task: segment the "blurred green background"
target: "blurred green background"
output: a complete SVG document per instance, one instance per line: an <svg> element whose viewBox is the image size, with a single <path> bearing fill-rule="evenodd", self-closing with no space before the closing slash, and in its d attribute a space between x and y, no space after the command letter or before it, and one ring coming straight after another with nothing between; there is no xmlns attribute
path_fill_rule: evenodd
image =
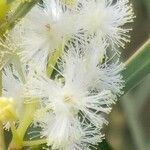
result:
<svg viewBox="0 0 150 150"><path fill-rule="evenodd" d="M106 134L106 141L111 145L112 149L117 150L150 150L150 74L142 80L137 86L121 98L118 103L114 106L113 110L109 117L109 121L110 123L105 132ZM136 17L134 23L132 24L133 30L131 33L131 43L127 44L125 50L122 50L122 58L124 61L128 59L150 36L150 0L130 0L133 4L134 10ZM149 54L150 56L150 51Z"/></svg>

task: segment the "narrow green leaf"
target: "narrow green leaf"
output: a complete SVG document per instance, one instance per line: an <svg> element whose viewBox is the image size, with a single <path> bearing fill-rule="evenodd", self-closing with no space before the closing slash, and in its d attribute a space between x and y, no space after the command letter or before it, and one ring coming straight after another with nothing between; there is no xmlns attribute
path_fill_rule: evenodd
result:
<svg viewBox="0 0 150 150"><path fill-rule="evenodd" d="M136 86L144 77L150 73L150 40L149 40L145 42L145 44L130 57L125 64L126 65L126 69L123 72L123 76L125 80L125 87L124 89L125 93L127 92Z"/></svg>
<svg viewBox="0 0 150 150"><path fill-rule="evenodd" d="M100 143L99 144L97 147L97 150L112 150L111 146L110 146L106 140L104 140Z"/></svg>

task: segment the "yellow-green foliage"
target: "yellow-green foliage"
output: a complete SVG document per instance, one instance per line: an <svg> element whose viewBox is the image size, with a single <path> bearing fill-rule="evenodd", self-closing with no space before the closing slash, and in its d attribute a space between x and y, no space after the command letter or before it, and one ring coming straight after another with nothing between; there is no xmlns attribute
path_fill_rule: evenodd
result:
<svg viewBox="0 0 150 150"><path fill-rule="evenodd" d="M6 15L10 7L8 3L7 5L7 0L0 0L0 23L5 20Z"/></svg>

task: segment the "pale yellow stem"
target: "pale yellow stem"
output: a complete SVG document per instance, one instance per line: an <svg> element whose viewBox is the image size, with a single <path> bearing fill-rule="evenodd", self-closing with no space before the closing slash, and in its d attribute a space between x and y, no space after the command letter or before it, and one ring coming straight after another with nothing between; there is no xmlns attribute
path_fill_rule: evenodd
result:
<svg viewBox="0 0 150 150"><path fill-rule="evenodd" d="M13 149L17 150L15 149L20 150L23 146L23 139L26 132L31 123L32 123L35 112L37 108L37 100L34 100L34 99L28 102L25 102L24 109L24 113L23 117L20 121L19 127L17 128L16 133L14 128L12 125L13 129L12 127L13 138L11 144L9 146L9 150L13 150Z"/></svg>
<svg viewBox="0 0 150 150"><path fill-rule="evenodd" d="M62 44L59 45L57 49L55 49L55 51L49 55L47 69L47 74L50 78L52 74L55 66L59 58L63 52L64 50L65 43L63 40Z"/></svg>
<svg viewBox="0 0 150 150"><path fill-rule="evenodd" d="M23 141L23 146L34 146L43 144L47 142L47 140L45 139L38 139L40 140L35 140L31 141L33 140L29 141Z"/></svg>

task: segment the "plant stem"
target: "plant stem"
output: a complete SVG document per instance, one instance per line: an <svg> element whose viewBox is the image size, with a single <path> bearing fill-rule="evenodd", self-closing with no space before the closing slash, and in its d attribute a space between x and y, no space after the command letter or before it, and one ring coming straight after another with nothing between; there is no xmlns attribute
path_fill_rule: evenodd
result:
<svg viewBox="0 0 150 150"><path fill-rule="evenodd" d="M47 69L47 74L50 78L52 74L56 63L63 52L64 48L64 41L62 44L58 46L58 47L54 52L49 55Z"/></svg>
<svg viewBox="0 0 150 150"><path fill-rule="evenodd" d="M1 150L5 150L6 148L5 147L4 136L3 129L3 125L0 121L0 146Z"/></svg>
<svg viewBox="0 0 150 150"><path fill-rule="evenodd" d="M24 114L22 120L20 120L20 122L19 126L17 130L18 133L20 138L23 140L23 138L27 129L31 123L33 119L35 112L37 108L37 100L31 100L31 102L29 102L25 103L25 108L24 106L25 109Z"/></svg>
<svg viewBox="0 0 150 150"><path fill-rule="evenodd" d="M14 27L16 23L22 19L32 8L39 0L30 0L32 1L25 2L20 4L12 16L9 20L9 21L5 23L0 26L0 31L1 35L2 35L9 30L10 30Z"/></svg>
<svg viewBox="0 0 150 150"><path fill-rule="evenodd" d="M15 150L13 149L17 150L20 150L22 146L22 141L19 136L16 129L15 125L12 121L10 124L12 133L12 140L10 144L8 149L11 150Z"/></svg>
<svg viewBox="0 0 150 150"><path fill-rule="evenodd" d="M31 146L40 145L46 143L47 140L45 139L38 139L40 140L35 140L27 141L23 141L23 146Z"/></svg>
<svg viewBox="0 0 150 150"><path fill-rule="evenodd" d="M9 4L6 2L8 1L0 0L0 25L4 20L5 22L5 17L10 8Z"/></svg>
<svg viewBox="0 0 150 150"><path fill-rule="evenodd" d="M14 130L14 128L13 128L12 133L13 133L13 137L12 141L9 146L9 148L10 150L17 149L19 150L20 149L23 147L23 139L25 134L33 119L35 112L37 108L37 100L31 100L30 102L26 102L24 106L24 112L23 117L20 121L20 123L18 129L17 128L16 132L13 132Z"/></svg>
<svg viewBox="0 0 150 150"><path fill-rule="evenodd" d="M144 77L150 73L150 40L147 40L143 46L138 50L127 60L125 64L126 68L122 73L123 73L123 76L125 80L125 86L124 90L125 94L127 92L136 86Z"/></svg>

